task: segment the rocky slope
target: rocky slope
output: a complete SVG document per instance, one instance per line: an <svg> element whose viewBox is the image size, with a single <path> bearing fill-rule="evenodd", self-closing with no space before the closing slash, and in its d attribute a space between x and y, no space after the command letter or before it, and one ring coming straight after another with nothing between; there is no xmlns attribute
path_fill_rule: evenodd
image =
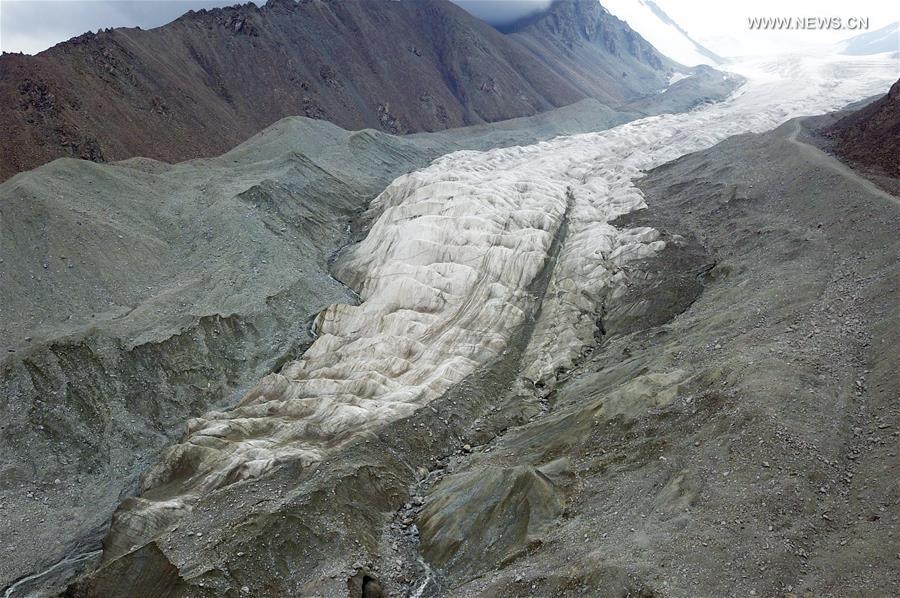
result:
<svg viewBox="0 0 900 598"><path fill-rule="evenodd" d="M547 66L562 75L567 82L589 97L595 97L608 104L619 105L625 98L621 90L661 90L659 74L675 66L673 62L662 55L637 33L595 1L582 2L564 1L555 3L546 11L527 18L506 28L511 37L529 49Z"/></svg>
<svg viewBox="0 0 900 598"><path fill-rule="evenodd" d="M0 180L64 155L99 161L143 156L170 162L222 153L282 117L296 115L328 120L352 131L368 127L394 133L429 131L531 115L591 97L613 106L663 89L672 63L592 0L560 0L531 27L514 35L505 35L446 0L300 0L272 0L260 8L253 4L189 13L169 24L153 30L117 29L80 36L34 56L4 54L0 59L0 128Z"/></svg>
<svg viewBox="0 0 900 598"><path fill-rule="evenodd" d="M900 79L890 89L886 95L866 106L845 116L826 129L826 134L833 139L832 151L857 166L878 175L884 175L895 178L900 177Z"/></svg>

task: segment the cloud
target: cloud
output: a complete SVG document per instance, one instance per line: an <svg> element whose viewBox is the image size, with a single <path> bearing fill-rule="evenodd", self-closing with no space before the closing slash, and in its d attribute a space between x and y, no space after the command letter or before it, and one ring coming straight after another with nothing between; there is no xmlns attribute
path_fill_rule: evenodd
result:
<svg viewBox="0 0 900 598"><path fill-rule="evenodd" d="M517 20L547 8L551 5L553 0L451 0L471 14L495 26L507 25Z"/></svg>
<svg viewBox="0 0 900 598"><path fill-rule="evenodd" d="M829 30L758 31L748 29L748 18L753 17L857 17L870 18L870 32L898 19L895 4L884 0L855 0L851 3L841 0L763 0L723 2L719 0L653 0L695 39L717 53L728 56L787 53L804 49L819 48L824 52L828 46L863 31Z"/></svg>

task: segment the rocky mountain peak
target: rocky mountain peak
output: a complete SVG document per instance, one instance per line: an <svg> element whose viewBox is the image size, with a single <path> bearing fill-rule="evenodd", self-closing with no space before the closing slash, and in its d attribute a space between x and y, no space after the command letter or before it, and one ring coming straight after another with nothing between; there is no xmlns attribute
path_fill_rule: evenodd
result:
<svg viewBox="0 0 900 598"><path fill-rule="evenodd" d="M672 64L636 32L625 23L613 15L595 0L557 0L544 11L528 17L516 23L509 28L511 32L545 36L569 48L587 44L597 46L616 56L630 56L656 69L663 69Z"/></svg>
<svg viewBox="0 0 900 598"><path fill-rule="evenodd" d="M266 5L265 3L264 8L268 9L287 8L288 10L292 10L296 8L298 3L294 0L267 0Z"/></svg>

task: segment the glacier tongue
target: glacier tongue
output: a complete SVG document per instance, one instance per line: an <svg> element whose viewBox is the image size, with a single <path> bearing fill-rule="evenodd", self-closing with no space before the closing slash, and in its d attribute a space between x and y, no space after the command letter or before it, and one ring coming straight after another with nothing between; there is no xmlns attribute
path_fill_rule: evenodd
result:
<svg viewBox="0 0 900 598"><path fill-rule="evenodd" d="M626 280L627 261L644 257L661 248L662 242L656 240L656 232L649 229L618 230L607 223L619 215L644 206L642 196L633 183L640 173L689 153L709 147L732 135L766 131L794 117L835 110L857 99L884 92L896 76L896 62L887 56L856 60L795 55L777 60L759 60L729 65L749 81L725 102L704 106L688 113L666 114L634 121L606 131L552 140L552 152L572 158L583 167L570 170L576 203L567 241L560 256L542 306L542 314L528 349L523 375L531 381L544 381L552 389L555 372L572 367L583 346L593 341L598 307L603 292L620 293Z"/></svg>
<svg viewBox="0 0 900 598"><path fill-rule="evenodd" d="M524 377L551 382L555 371L569 367L594 335L599 294L620 291L627 282L627 263L658 251L664 246L653 229L616 229L609 221L646 205L633 182L643 171L740 133L765 131L792 117L835 109L846 103L884 90L896 75L894 63L886 57L816 59L798 56L776 62L735 64L733 68L748 77L748 83L729 100L685 113L647 118L601 132L560 138L529 146L453 153L435 161L431 166L396 179L370 206L375 221L366 239L350 251L340 266L342 278L360 293L361 305L332 305L315 322L318 338L301 359L264 378L233 410L209 413L190 422L184 442L171 448L143 479L146 496L122 506L153 520L153 511L188 508L200 494L238 480L258 476L285 459L316 463L337 445L423 406L505 349L515 328L522 323L530 303L528 287L541 270L567 209L567 190L575 197L568 214L568 237L558 257L531 342L525 353Z"/></svg>

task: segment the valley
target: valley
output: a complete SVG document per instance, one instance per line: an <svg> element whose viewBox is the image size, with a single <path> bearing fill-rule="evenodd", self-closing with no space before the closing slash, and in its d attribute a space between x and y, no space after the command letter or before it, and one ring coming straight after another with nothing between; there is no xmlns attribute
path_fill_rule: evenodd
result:
<svg viewBox="0 0 900 598"><path fill-rule="evenodd" d="M0 589L5 597L115 598L297 596L369 598L507 597L886 596L900 594L898 522L900 201L897 196L900 52L883 51L884 29L824 48L727 58L708 49L650 0L526 2L519 17L488 23L449 0L272 0L191 12L156 29L119 28L80 35L33 56L5 53L0 58L0 514Z"/></svg>

